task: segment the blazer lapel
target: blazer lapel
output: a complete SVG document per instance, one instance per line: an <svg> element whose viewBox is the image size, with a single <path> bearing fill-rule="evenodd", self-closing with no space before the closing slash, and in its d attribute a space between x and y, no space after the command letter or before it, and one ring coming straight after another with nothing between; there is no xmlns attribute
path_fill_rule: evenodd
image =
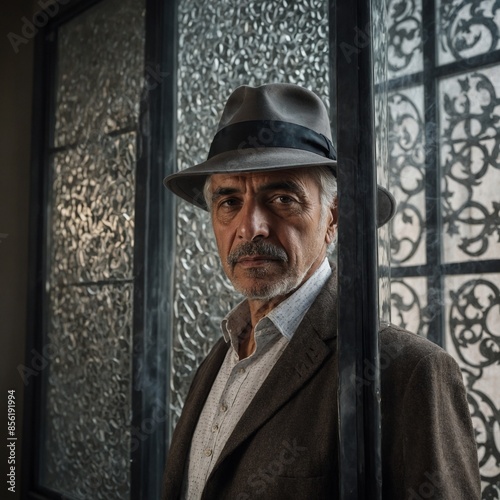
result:
<svg viewBox="0 0 500 500"><path fill-rule="evenodd" d="M334 271L331 277L325 285L305 316L289 344L273 368L240 420L225 446L212 472L245 440L261 426L305 384L314 374L325 360L335 349L333 342L326 342L336 338L337 324L336 299L336 274Z"/></svg>

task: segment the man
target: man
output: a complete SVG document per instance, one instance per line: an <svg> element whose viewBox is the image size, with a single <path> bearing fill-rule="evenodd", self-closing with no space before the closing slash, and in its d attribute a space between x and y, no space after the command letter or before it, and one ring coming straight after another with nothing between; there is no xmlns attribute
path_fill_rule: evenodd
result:
<svg viewBox="0 0 500 500"><path fill-rule="evenodd" d="M335 173L337 166L326 109L320 99L311 92L295 85L271 84L256 88L240 87L229 97L207 161L165 178L165 186L188 201L209 211L223 268L236 289L246 297L221 323L223 335L197 371L172 441L165 473L164 498L169 499L338 499L338 410L337 406L338 362L336 347L336 276L326 259L327 247L335 238L337 217ZM481 496L475 441L460 371L450 356L429 341L388 324L380 332L381 356L388 360L381 374L383 498L396 500L425 498L474 500ZM394 198L379 186L377 219L380 226L391 218L395 208Z"/></svg>

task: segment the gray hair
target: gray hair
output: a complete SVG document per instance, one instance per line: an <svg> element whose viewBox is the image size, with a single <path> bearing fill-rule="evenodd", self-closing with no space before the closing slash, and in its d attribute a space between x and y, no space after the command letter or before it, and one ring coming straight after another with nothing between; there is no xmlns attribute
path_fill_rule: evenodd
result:
<svg viewBox="0 0 500 500"><path fill-rule="evenodd" d="M337 195L337 180L329 167L322 165L318 167L310 169L311 174L320 186L320 192L322 209L324 210L332 205Z"/></svg>
<svg viewBox="0 0 500 500"><path fill-rule="evenodd" d="M312 168L309 168L309 171L320 187L320 191L322 210L322 215L326 215L326 209L332 205L337 195L337 181L330 168L324 165ZM211 203L210 182L211 176L209 175L206 180L204 185L203 192L204 198L209 212L211 212Z"/></svg>

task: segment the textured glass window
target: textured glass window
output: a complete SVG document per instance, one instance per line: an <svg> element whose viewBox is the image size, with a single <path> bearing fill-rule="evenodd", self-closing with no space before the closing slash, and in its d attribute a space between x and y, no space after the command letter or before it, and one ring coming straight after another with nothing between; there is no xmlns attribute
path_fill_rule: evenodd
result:
<svg viewBox="0 0 500 500"><path fill-rule="evenodd" d="M55 85L55 123L50 153L49 211L47 236L46 329L45 349L50 356L50 365L44 372L44 429L41 446L41 485L69 497L79 499L121 499L129 497L130 483L131 366L135 174L137 127L144 61L144 4L136 0L105 0L60 27L57 32L57 75Z"/></svg>
<svg viewBox="0 0 500 500"><path fill-rule="evenodd" d="M392 189L400 206L391 227L392 321L429 338L440 344L454 356L462 369L477 438L484 499L500 498L500 392L498 383L500 360L500 311L499 307L500 245L500 137L499 130L500 114L499 55L500 10L494 1L454 0L436 2L434 12L429 10L429 3L389 1L389 128L389 164Z"/></svg>
<svg viewBox="0 0 500 500"><path fill-rule="evenodd" d="M327 1L321 0L301 0L293 2L276 2L257 0L243 3L236 0L220 0L208 2L201 0L180 0L179 5L179 48L177 136L178 169L182 169L205 160L223 107L230 93L239 86L245 84L253 86L273 82L297 83L307 87L319 94L328 106L329 100L329 66ZM174 307L175 311L171 382L172 398L172 426L176 424L194 371L220 334L219 322L239 299L221 269L208 215L180 200L178 207L177 247Z"/></svg>
<svg viewBox="0 0 500 500"><path fill-rule="evenodd" d="M387 9L385 0L374 0L372 10L372 24L373 46L372 56L373 62L373 78L376 88L373 105L374 111L374 121L375 131L374 135L375 145L375 160L377 183L389 189L388 150L388 136L389 130L388 126L387 105L388 93L387 88L388 64L387 29ZM378 230L379 298L379 313L381 320L390 321L391 298L390 293L390 243L388 226L386 225Z"/></svg>

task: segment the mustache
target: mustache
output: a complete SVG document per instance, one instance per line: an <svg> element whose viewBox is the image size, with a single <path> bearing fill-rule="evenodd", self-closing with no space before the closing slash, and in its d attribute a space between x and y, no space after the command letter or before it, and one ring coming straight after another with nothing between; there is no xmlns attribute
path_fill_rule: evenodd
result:
<svg viewBox="0 0 500 500"><path fill-rule="evenodd" d="M288 258L286 253L283 248L277 246L263 241L256 242L246 242L242 244L230 253L227 258L227 263L233 266L243 257L259 255L260 256L269 257L280 261L287 262Z"/></svg>

